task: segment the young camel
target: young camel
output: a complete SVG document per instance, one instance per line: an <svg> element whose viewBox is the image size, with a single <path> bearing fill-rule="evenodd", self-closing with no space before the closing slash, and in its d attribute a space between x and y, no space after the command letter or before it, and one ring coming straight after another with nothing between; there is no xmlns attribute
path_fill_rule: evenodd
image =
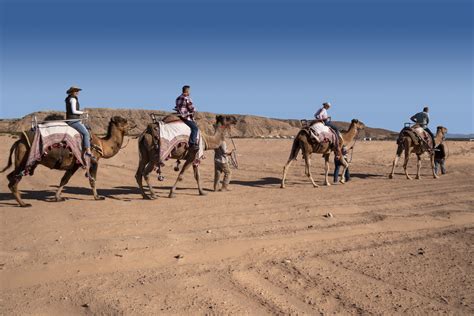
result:
<svg viewBox="0 0 474 316"><path fill-rule="evenodd" d="M156 199L157 197L153 191L152 187L149 180L149 175L159 163L159 149L154 145L152 133L148 129L144 131L139 139L139 163L135 177L144 199ZM199 169L199 165L195 165L196 150L190 150L185 146L177 146L171 153L171 158L185 161L174 185L171 189L169 195L170 198L175 197L175 192L178 182L182 181L184 172L192 165L194 172L194 176L197 182L199 194L206 195L201 186ZM233 125L237 124L237 119L233 116L228 116L216 115L215 134L211 136L201 133L204 143L206 151L216 149L221 145L225 138L226 131ZM150 193L148 196L143 186L142 179L145 179L146 184Z"/></svg>
<svg viewBox="0 0 474 316"><path fill-rule="evenodd" d="M301 129L298 133L293 143L289 158L283 170L283 175L281 183L281 188L285 188L285 182L289 168L296 159L300 150L305 160L305 174L310 180L314 187L318 187L312 176L310 168L311 162L310 157L312 153L322 154L325 161L325 185L330 186L328 177L329 169L329 159L331 151L338 151L328 143L321 143L313 141L309 133L306 129ZM339 141L339 149L341 149L343 145L346 145L350 143L357 137L359 130L364 129L365 125L360 121L356 119L353 119L348 130L344 132L341 132L342 140ZM342 174L343 176L340 181L341 183L345 183L344 175L348 166L347 162L343 159L344 168Z"/></svg>
<svg viewBox="0 0 474 316"><path fill-rule="evenodd" d="M435 172L434 163L434 151L429 152L426 145L420 142L418 145L415 144L410 136L406 134L404 134L401 141L398 144L396 155L393 162L392 167L391 173L389 174L389 178L392 179L399 159L404 151L405 153L405 158L403 166L407 180L413 180L408 174L407 168L411 152L417 154L417 170L416 179L421 179L420 171L421 169L421 155L426 152L428 152L430 156L433 178L437 179L438 177ZM444 140L444 138L448 130L442 126L438 126L434 141L437 144L441 144Z"/></svg>
<svg viewBox="0 0 474 316"><path fill-rule="evenodd" d="M12 165L12 154L15 153L15 167L13 171L6 176L9 181L8 187L21 207L27 207L32 206L23 201L18 190L18 185L22 178L22 172L26 165L30 150L30 145L33 141L35 133L34 131L29 131L22 134L21 138L14 143L10 149L9 160L7 165L0 173L6 172ZM96 157L97 161L101 158L107 159L116 155L120 150L125 135L129 128L127 120L118 116L114 116L109 122L107 135L101 138L93 134L91 143L94 156ZM72 176L77 171L80 166L73 155L71 155L69 150L65 148L52 148L48 153L39 163L51 169L66 170L55 195L55 201L65 201L61 196L61 192ZM98 168L98 163L91 163L89 180L95 200L101 200L105 198L98 195L95 182ZM35 167L31 171L32 176Z"/></svg>

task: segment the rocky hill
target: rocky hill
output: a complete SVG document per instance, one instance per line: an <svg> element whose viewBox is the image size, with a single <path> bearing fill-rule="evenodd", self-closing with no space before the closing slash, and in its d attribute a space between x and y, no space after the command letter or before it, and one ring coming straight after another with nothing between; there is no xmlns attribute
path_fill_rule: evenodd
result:
<svg viewBox="0 0 474 316"><path fill-rule="evenodd" d="M236 137L253 138L287 138L296 135L301 125L300 120L290 120L274 119L249 115L235 115L238 120L238 124L232 130L232 136ZM146 125L151 122L150 115L152 113L164 116L171 112L146 110L130 109L88 108L87 110L90 118L88 123L94 132L101 134L105 133L109 121L112 116L118 115L126 118L132 123L138 126L130 132L134 135L138 134L145 129ZM39 122L47 116L53 114L59 114L64 115L64 112L52 111L39 111L27 115L20 119L0 119L0 133L18 133L24 130L28 130L31 126L32 120L35 116ZM366 130L361 133L360 137L369 137L380 140L389 139L393 139L395 134L391 131L383 129L366 127ZM206 132L211 133L216 114L204 112L199 112L196 119L201 129ZM339 128L346 129L350 124L346 122L334 122Z"/></svg>

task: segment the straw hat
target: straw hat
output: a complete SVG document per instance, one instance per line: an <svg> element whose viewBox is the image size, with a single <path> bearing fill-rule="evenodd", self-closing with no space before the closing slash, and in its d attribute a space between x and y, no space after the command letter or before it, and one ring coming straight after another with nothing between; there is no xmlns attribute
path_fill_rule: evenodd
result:
<svg viewBox="0 0 474 316"><path fill-rule="evenodd" d="M74 86L72 86L65 92L68 94L72 94L74 92L81 91L82 89L78 87Z"/></svg>

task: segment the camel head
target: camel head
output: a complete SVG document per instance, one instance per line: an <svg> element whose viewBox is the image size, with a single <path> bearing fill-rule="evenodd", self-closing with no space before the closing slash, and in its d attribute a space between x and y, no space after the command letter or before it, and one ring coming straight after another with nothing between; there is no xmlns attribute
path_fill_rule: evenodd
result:
<svg viewBox="0 0 474 316"><path fill-rule="evenodd" d="M361 121L360 121L357 119L352 119L351 124L355 126L357 130L361 130L365 129L365 124Z"/></svg>
<svg viewBox="0 0 474 316"><path fill-rule="evenodd" d="M237 123L237 119L235 116L231 115L216 115L216 121L215 125L216 127L221 126L226 128L230 128L232 125L236 125Z"/></svg>
<svg viewBox="0 0 474 316"><path fill-rule="evenodd" d="M440 134L444 136L443 137L447 134L448 130L448 129L442 126L438 126L437 129L437 133L442 133Z"/></svg>
<svg viewBox="0 0 474 316"><path fill-rule="evenodd" d="M124 134L128 133L128 132L131 128L130 124L128 123L127 119L124 118L120 116L116 116L112 117L109 123L109 131L108 133L109 135L112 127L113 126Z"/></svg>

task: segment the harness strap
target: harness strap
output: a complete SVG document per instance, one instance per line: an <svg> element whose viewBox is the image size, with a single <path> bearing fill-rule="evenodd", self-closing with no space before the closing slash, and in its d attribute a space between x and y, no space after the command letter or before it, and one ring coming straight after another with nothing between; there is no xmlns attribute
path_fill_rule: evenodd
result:
<svg viewBox="0 0 474 316"><path fill-rule="evenodd" d="M31 148L31 143L27 134L23 129L22 133L25 137L27 141L29 148Z"/></svg>

